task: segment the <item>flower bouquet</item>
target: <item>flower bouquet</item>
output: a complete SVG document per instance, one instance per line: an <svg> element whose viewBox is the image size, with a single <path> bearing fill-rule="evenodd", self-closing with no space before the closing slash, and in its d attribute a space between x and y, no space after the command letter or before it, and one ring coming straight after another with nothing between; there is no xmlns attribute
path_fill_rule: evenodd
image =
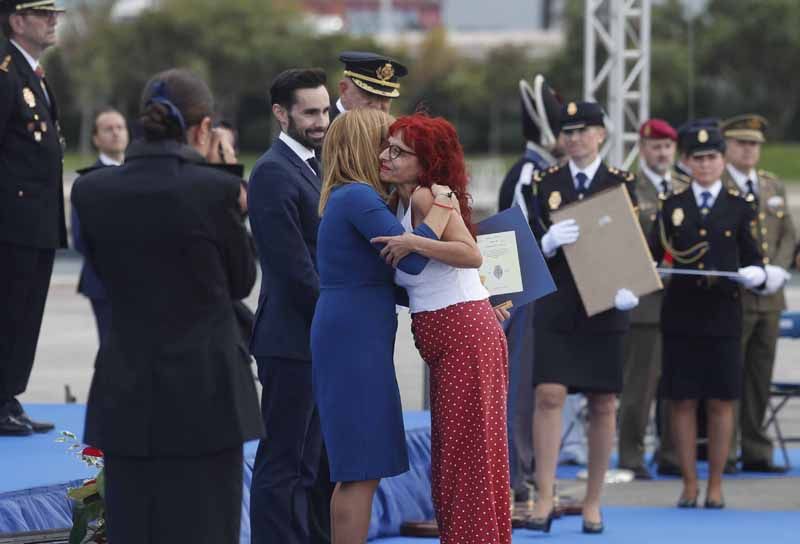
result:
<svg viewBox="0 0 800 544"><path fill-rule="evenodd" d="M73 524L69 537L69 544L107 544L105 517L105 487L104 456L101 450L80 444L73 433L63 430L60 437L55 441L63 443L70 443L68 450L89 466L99 469L96 477L85 481L81 486L68 489L67 494L73 504Z"/></svg>

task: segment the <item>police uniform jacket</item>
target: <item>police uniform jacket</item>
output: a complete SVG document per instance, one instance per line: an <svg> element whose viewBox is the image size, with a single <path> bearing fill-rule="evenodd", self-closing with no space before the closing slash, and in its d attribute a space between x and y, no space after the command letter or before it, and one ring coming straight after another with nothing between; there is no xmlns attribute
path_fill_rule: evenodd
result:
<svg viewBox="0 0 800 544"><path fill-rule="evenodd" d="M787 270L793 265L793 256L796 239L795 228L789 212L784 185L771 173L759 169L758 173L758 198L748 203L755 213L756 224L753 230L756 241L763 255L763 263L780 267ZM782 289L769 295L761 295L748 290L744 291L742 300L745 311L778 312L786 309L784 290ZM725 187L735 192L741 192L726 167L722 180Z"/></svg>
<svg viewBox="0 0 800 544"><path fill-rule="evenodd" d="M679 269L735 272L741 267L762 264L762 258L751 230L755 220L755 213L737 193L721 189L708 215L703 219L693 191L689 188L666 199L658 223L651 233L650 244L655 260L661 262L666 249L673 255L673 267ZM741 335L742 321L742 287L729 279L674 275L666 288L661 313L661 329L664 334L699 336L733 337Z"/></svg>
<svg viewBox="0 0 800 544"><path fill-rule="evenodd" d="M62 163L63 155L55 96L51 88L47 87L50 103L46 100L41 81L17 47L3 39L0 43L0 242L43 249L65 248L67 244L62 177Z"/></svg>
<svg viewBox="0 0 800 544"><path fill-rule="evenodd" d="M629 313L612 309L589 318L585 310L563 251L560 247L554 256L547 260L549 268L557 287L557 292L537 300L535 308L535 327L563 334L590 334L626 331L629 327ZM535 223L534 233L539 242L551 225L550 213L562 206L580 200L568 165L549 168L544 174L535 174L534 179L537 184L537 201L541 216ZM587 190L585 198L603 190L625 183L632 199L636 203L635 191L632 184L633 175L614 168L610 169L602 162Z"/></svg>
<svg viewBox="0 0 800 544"><path fill-rule="evenodd" d="M106 287L113 311L110 335L98 353L87 408L85 442L119 456L164 456L203 455L240 446L245 441L261 437L263 431L247 346L238 329L233 302L248 296L256 277L255 260L247 234L241 222L238 201L241 179L205 164L203 158L192 149L174 142L150 143L136 142L130 146L124 166L99 169L84 175L74 188L71 198L80 218L86 255Z"/></svg>

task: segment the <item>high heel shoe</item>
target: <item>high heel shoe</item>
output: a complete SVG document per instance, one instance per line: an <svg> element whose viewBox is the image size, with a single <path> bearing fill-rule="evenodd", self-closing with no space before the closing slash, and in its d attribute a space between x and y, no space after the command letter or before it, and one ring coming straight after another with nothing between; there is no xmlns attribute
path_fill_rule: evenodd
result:
<svg viewBox="0 0 800 544"><path fill-rule="evenodd" d="M698 499L699 495L699 488L695 494L693 498L689 499L690 498L681 497L678 501L676 505L679 508L697 508Z"/></svg>
<svg viewBox="0 0 800 544"><path fill-rule="evenodd" d="M725 507L725 503L723 498L719 501L715 501L707 498L705 502L704 507L707 509L724 509Z"/></svg>
<svg viewBox="0 0 800 544"><path fill-rule="evenodd" d="M525 529L547 533L550 533L552 522L555 518L555 507L553 507L548 515L543 518L535 518L533 517L528 519L523 526Z"/></svg>
<svg viewBox="0 0 800 544"><path fill-rule="evenodd" d="M604 524L602 520L598 522L593 522L583 519L582 532L586 534L599 534L603 533L604 529Z"/></svg>

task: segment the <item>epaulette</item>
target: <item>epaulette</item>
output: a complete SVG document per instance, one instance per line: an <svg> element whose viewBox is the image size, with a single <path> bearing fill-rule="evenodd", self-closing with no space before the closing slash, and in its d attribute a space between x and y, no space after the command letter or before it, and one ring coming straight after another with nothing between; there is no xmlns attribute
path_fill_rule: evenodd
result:
<svg viewBox="0 0 800 544"><path fill-rule="evenodd" d="M689 187L690 185L686 184L688 185L682 187L674 188L673 193L673 195L677 195L681 194L686 191Z"/></svg>
<svg viewBox="0 0 800 544"><path fill-rule="evenodd" d="M737 189L729 188L728 191L728 193L735 197L739 197L741 194L741 192Z"/></svg>
<svg viewBox="0 0 800 544"><path fill-rule="evenodd" d="M0 72L8 73L12 60L12 56L10 55L6 55L0 63Z"/></svg>
<svg viewBox="0 0 800 544"><path fill-rule="evenodd" d="M686 185L690 185L691 183L691 178L675 170L673 170L671 175L673 179L682 183Z"/></svg>
<svg viewBox="0 0 800 544"><path fill-rule="evenodd" d="M546 175L554 174L560 170L564 165L555 165L543 170L536 170L533 178L535 182L539 182L543 180Z"/></svg>
<svg viewBox="0 0 800 544"><path fill-rule="evenodd" d="M632 182L635 178L635 174L627 171L618 169L614 167L609 167L608 169L611 174L616 176L622 179L627 182Z"/></svg>
<svg viewBox="0 0 800 544"><path fill-rule="evenodd" d="M777 180L779 178L773 173L768 171L762 170L758 170L757 172L758 176L764 178L773 180Z"/></svg>

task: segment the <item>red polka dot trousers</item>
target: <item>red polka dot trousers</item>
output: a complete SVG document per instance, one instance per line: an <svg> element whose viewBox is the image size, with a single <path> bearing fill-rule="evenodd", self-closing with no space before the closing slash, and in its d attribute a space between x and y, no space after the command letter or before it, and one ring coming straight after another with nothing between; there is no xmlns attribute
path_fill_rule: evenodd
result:
<svg viewBox="0 0 800 544"><path fill-rule="evenodd" d="M439 310L414 314L412 329L420 354L429 366L431 378L432 454L432 494L442 544L510 544L511 538L507 420L508 360L506 339L488 300L456 304Z"/></svg>

